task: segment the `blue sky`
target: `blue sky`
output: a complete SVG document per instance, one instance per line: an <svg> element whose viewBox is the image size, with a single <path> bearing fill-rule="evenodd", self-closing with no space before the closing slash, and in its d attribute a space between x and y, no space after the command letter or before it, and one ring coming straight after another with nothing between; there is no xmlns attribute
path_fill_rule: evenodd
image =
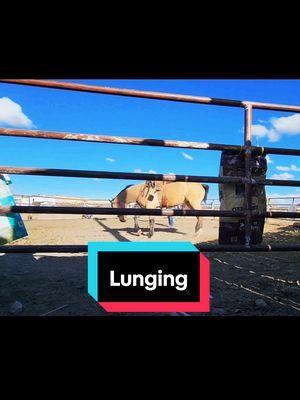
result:
<svg viewBox="0 0 300 400"><path fill-rule="evenodd" d="M58 90L0 83L0 127L25 127L35 129L111 135L210 142L215 143L241 144L243 136L242 131L244 115L242 109L225 107L200 105ZM135 171L218 176L220 152L137 146L86 143L48 140L0 137L1 151L1 165L54 168L60 168L131 172ZM71 80L76 82L116 87L177 93L242 100L247 100L300 105L300 80ZM138 181L18 176L12 176L14 192L20 194L46 194L100 198L112 198L126 185ZM300 114L254 110L253 144L276 147L299 148L300 140ZM272 155L269 165L268 177L275 177L283 179L300 179L300 161L297 157ZM281 195L300 194L297 188L267 187L268 195ZM217 185L210 184L210 198L218 198Z"/></svg>

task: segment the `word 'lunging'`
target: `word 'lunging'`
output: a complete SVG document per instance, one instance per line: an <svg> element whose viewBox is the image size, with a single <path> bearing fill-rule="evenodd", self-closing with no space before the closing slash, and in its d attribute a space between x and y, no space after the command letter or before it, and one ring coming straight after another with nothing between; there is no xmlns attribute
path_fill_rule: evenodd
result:
<svg viewBox="0 0 300 400"><path fill-rule="evenodd" d="M111 269L110 274L110 286L122 286L126 287L131 286L140 286L145 288L146 290L151 291L156 290L157 287L168 286L175 286L176 290L182 291L186 290L187 286L187 274L179 274L175 276L171 274L162 274L162 270L158 270L158 274L149 274L145 276L141 274L129 274L126 276L123 274L120 275L120 279L116 281L115 275L115 271Z"/></svg>

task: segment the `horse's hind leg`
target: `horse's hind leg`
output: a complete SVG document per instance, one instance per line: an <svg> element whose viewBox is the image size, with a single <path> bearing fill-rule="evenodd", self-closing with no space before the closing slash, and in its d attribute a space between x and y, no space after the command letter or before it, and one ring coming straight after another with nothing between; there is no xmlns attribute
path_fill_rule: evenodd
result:
<svg viewBox="0 0 300 400"><path fill-rule="evenodd" d="M138 222L138 218L135 214L134 219L134 228L138 235L141 235L142 231L140 227L139 226Z"/></svg>
<svg viewBox="0 0 300 400"><path fill-rule="evenodd" d="M190 200L192 201L186 201L186 203L185 203L188 207L189 208L195 210L199 210L203 207L201 207L201 202L194 201ZM195 228L195 235L197 235L203 231L203 218L201 217L197 217L197 222Z"/></svg>
<svg viewBox="0 0 300 400"><path fill-rule="evenodd" d="M150 217L149 220L149 226L150 228L148 236L150 239L154 234L154 227L155 219Z"/></svg>

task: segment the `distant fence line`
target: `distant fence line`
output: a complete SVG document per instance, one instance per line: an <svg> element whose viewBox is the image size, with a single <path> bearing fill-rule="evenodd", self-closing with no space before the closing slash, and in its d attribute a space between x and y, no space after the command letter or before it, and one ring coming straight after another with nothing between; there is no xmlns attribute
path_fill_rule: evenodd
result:
<svg viewBox="0 0 300 400"><path fill-rule="evenodd" d="M17 206L28 205L28 206L35 205L52 205L63 204L61 205L71 204L81 206L93 206L97 205L105 207L110 207L110 199L81 198L79 197L72 197L53 195L33 195L16 194L14 196ZM272 196L267 196L267 211L276 210L286 210L288 211L300 209L300 196L281 196L276 197ZM203 203L203 209L219 210L220 206L220 201L216 198L207 199L205 206ZM128 206L132 208L136 207L135 203Z"/></svg>
<svg viewBox="0 0 300 400"><path fill-rule="evenodd" d="M92 205L97 204L103 204L104 207L110 204L110 201L107 199L96 199L86 198L74 197L51 195L33 195L15 194L14 197L17 205L36 205L45 204L49 205L62 204L71 204L69 203L87 206L90 204Z"/></svg>

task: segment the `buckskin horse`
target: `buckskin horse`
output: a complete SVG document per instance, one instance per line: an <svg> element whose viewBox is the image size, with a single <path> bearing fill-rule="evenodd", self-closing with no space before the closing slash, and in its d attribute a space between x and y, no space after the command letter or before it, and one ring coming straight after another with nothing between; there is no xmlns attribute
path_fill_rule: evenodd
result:
<svg viewBox="0 0 300 400"><path fill-rule="evenodd" d="M209 188L208 185L190 182L174 182L148 181L137 185L130 185L124 188L115 198L111 200L111 206L114 208L124 208L131 203L136 203L143 208L170 208L181 205L194 210L201 209L201 203L206 201ZM149 232L148 237L151 238L154 233L154 226L155 220L153 216L149 216ZM202 218L197 216L197 222L195 228L195 233L196 235L200 233L202 229ZM134 228L139 236L142 232L138 224L138 219L135 215L134 222ZM125 215L117 215L121 223L126 221Z"/></svg>

